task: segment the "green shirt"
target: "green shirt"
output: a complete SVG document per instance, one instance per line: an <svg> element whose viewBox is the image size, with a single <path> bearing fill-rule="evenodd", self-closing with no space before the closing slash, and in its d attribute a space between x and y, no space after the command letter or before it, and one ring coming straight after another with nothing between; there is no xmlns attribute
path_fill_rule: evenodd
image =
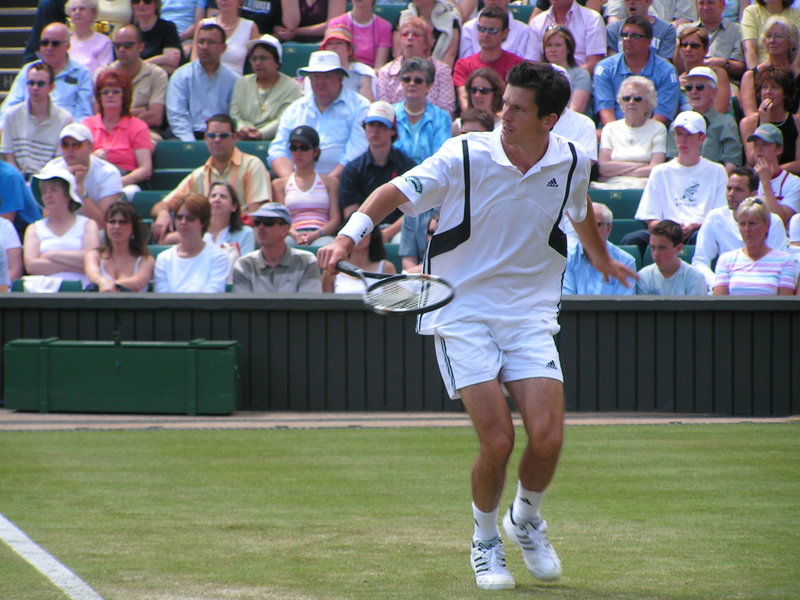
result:
<svg viewBox="0 0 800 600"><path fill-rule="evenodd" d="M238 128L251 127L259 129L264 140L272 140L276 133L280 116L289 104L302 95L302 88L295 80L279 72L279 79L271 89L266 91L260 90L257 84L255 74L246 75L236 82L230 107L230 115L236 120Z"/></svg>

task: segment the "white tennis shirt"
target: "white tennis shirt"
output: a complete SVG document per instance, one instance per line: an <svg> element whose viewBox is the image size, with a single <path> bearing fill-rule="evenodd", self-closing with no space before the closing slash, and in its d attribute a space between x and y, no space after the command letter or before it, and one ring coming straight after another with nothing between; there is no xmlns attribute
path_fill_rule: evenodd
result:
<svg viewBox="0 0 800 600"><path fill-rule="evenodd" d="M555 334L558 330L557 319L561 294L561 282L566 263L566 237L558 226L566 209L577 222L586 216L589 164L583 151L562 137L551 133L547 150L539 162L524 175L510 162L501 145L501 128L489 133L471 133L448 140L435 155L391 182L409 199L400 208L405 214L416 215L436 206L440 209L439 227L429 246L425 261L426 271L442 276L457 288L454 301L440 309L421 316L418 331L429 335L437 327L454 321L481 318L538 318ZM463 146L466 139L469 150L469 204L466 200Z"/></svg>

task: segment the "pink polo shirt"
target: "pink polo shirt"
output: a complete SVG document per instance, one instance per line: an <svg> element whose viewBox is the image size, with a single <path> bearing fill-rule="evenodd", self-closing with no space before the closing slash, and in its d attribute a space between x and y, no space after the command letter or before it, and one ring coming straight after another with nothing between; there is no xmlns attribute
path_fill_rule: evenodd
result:
<svg viewBox="0 0 800 600"><path fill-rule="evenodd" d="M138 166L134 151L143 148L153 152L153 147L148 126L145 122L138 118L129 116L123 117L117 125L110 131L105 128L100 113L86 118L83 122L90 130L94 139L93 150L102 149L106 151L105 159L126 172L132 171Z"/></svg>

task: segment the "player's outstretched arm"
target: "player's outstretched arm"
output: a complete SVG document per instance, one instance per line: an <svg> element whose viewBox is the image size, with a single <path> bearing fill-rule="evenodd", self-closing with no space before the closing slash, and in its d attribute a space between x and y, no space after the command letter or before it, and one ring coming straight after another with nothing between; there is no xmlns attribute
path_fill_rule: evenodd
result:
<svg viewBox="0 0 800 600"><path fill-rule="evenodd" d="M577 222L571 219L574 228L580 238L584 248L593 266L604 275L604 279L607 283L612 277L618 280L626 287L631 287L633 281L639 280L637 273L618 261L611 258L608 253L604 242L599 233L591 201L587 196L587 211L586 218L581 222Z"/></svg>
<svg viewBox="0 0 800 600"><path fill-rule="evenodd" d="M341 260L346 260L355 243L364 237L363 233L365 229L360 223L367 223L367 217L372 224L366 232L367 236L370 230L398 207L408 201L405 195L400 192L394 185L387 183L375 189L359 208L351 217L331 244L323 247L317 252L317 258L320 268L334 275L336 264Z"/></svg>

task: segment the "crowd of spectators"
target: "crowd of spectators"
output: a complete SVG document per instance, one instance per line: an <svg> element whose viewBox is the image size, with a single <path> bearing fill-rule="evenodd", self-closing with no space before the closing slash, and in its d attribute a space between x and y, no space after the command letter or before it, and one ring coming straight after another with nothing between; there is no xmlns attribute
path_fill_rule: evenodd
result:
<svg viewBox="0 0 800 600"><path fill-rule="evenodd" d="M646 263L629 287L605 282L594 269L566 219L563 226L571 240L563 288L566 294L751 295L797 294L800 257L800 12L787 0L728 3L724 0L554 0L536 3L527 23L516 19L508 0L415 0L396 9L396 25L378 15L369 0L253 0L41 0L23 64L0 108L0 290L22 277L26 291L53 291L61 280L74 280L93 291L218 292L225 291L358 291L358 280L320 277L312 249L328 242L371 191L432 156L449 137L501 129L506 74L524 59L549 63L569 80L573 97L553 130L580 145L591 159L593 190L642 190L635 217L642 225L611 243L615 215L606 204L594 204L596 220L611 256L627 264ZM393 272L386 245L396 247L404 270L419 271L438 220L435 211L410 219L396 210L352 254L351 261L367 270ZM132 206L138 192L152 188L155 146L169 139L206 146L209 155L144 215ZM282 70L287 44L306 52L307 62L293 74ZM258 157L237 147L238 141L262 141L265 154Z"/></svg>

